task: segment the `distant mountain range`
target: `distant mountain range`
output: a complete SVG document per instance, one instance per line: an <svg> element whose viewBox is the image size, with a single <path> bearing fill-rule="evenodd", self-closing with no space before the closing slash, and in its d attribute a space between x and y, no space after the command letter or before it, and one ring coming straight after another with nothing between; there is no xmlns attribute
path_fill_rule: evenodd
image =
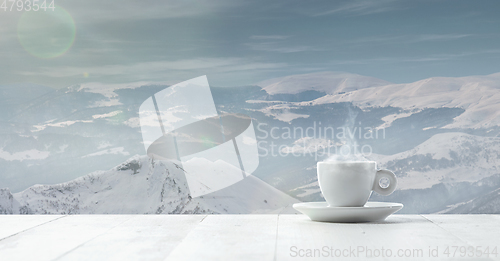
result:
<svg viewBox="0 0 500 261"><path fill-rule="evenodd" d="M325 148L331 148L353 142L360 146L369 146L372 152L367 158L378 162L379 166L395 171L399 179L399 189L388 198L373 194L371 200L402 202L406 206L398 213L499 213L500 161L500 74L454 78L437 77L406 84L393 84L382 80L349 73L322 72L271 79L253 86L223 88L211 87L214 101L219 112L235 112L250 115L253 119L261 155L260 164L253 175L275 188L303 201L323 201L317 185L315 163L330 156L320 153ZM98 174L84 175L99 170L106 170L127 161L133 155L145 155L139 126L138 107L147 97L169 86L160 84L137 83L117 85L92 83L72 86L59 90L33 85L0 86L2 101L0 136L0 189L0 201L5 213L28 204L32 213L69 213L77 208L80 213L154 213L161 204L157 196L144 196L144 190L153 189L148 185L140 185L130 199L137 197L147 202L146 207L131 204L132 209L116 205L103 203L98 197L106 198L104 191L91 196L90 190L79 196L65 189L57 196L60 206L54 207L41 202L52 196L55 188L81 182ZM341 127L353 130L379 132L379 138L354 137L348 141L335 135L321 135L321 130ZM175 212L177 206L185 206L186 213L194 210L194 203L185 204L186 194L179 194L176 207L165 206L163 213ZM131 182L121 171L113 170L104 175L110 179ZM201 203L200 211L226 213L210 203ZM227 212L252 213L255 209L232 205ZM287 135L288 130L295 128L307 129L315 126L315 132ZM264 208L266 212L277 210L289 204L290 200L276 201L277 207ZM175 170L175 166L166 164L165 170L180 176ZM138 159L142 167L148 165L146 158ZM113 188L118 196L121 185ZM301 156L295 156L290 152L301 152ZM32 185L61 183L66 185ZM22 201L26 194L31 199ZM81 202L72 205L72 200Z"/></svg>

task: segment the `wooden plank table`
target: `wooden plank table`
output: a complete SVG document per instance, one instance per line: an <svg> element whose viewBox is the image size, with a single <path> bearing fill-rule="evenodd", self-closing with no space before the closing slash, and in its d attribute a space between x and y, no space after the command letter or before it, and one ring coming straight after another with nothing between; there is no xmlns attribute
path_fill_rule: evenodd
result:
<svg viewBox="0 0 500 261"><path fill-rule="evenodd" d="M372 260L500 260L500 215L393 215L383 222L349 224L312 222L305 215L271 214L267 215L4 215L0 216L0 260L364 260L368 258Z"/></svg>

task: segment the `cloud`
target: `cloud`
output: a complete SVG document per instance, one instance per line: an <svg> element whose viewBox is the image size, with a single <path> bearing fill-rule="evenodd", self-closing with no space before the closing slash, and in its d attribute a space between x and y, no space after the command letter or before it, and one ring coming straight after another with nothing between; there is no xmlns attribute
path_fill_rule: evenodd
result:
<svg viewBox="0 0 500 261"><path fill-rule="evenodd" d="M216 13L224 12L232 8L240 6L244 2L236 0L222 0L218 1L202 0L165 0L161 1L147 0L142 1L124 0L118 2L110 1L87 0L85 1L65 1L58 4L67 9L70 13L74 13L80 21L99 21L122 20L147 20L169 18L190 17ZM87 18L92 17L92 19Z"/></svg>
<svg viewBox="0 0 500 261"><path fill-rule="evenodd" d="M474 35L470 34L424 34L420 35L410 35L388 36L378 36L366 37L349 41L346 41L346 43L362 44L366 43L371 45L376 44L404 44L425 42L442 41L447 41L460 39L469 37Z"/></svg>
<svg viewBox="0 0 500 261"><path fill-rule="evenodd" d="M366 15L385 12L401 9L393 4L398 0L352 0L350 1L344 1L344 3L332 9L314 14L313 16L320 16L336 14L342 13L346 14L355 15Z"/></svg>
<svg viewBox="0 0 500 261"><path fill-rule="evenodd" d="M254 35L250 37L250 39L257 40L283 40L288 38L292 36L286 35Z"/></svg>
<svg viewBox="0 0 500 261"><path fill-rule="evenodd" d="M252 50L259 51L273 52L284 53L291 53L309 51L320 51L321 49L311 46L300 45L296 45L286 46L287 44L286 40L292 36L286 35L254 35L249 38L256 41L252 42L243 44L248 47ZM268 40L266 41L260 41L262 40ZM268 41L270 40L276 40L274 41Z"/></svg>
<svg viewBox="0 0 500 261"><path fill-rule="evenodd" d="M452 40L459 39L467 37L472 36L471 34L426 34L428 35L424 35L416 36L418 37L414 40L421 42L422 41L439 41L444 40L444 41L448 40Z"/></svg>
<svg viewBox="0 0 500 261"><path fill-rule="evenodd" d="M261 43L246 43L245 45L251 49L253 50L260 51L274 52L283 53L291 53L309 51L320 51L321 49L315 47L309 46L283 46L282 47L280 43L272 42L265 42Z"/></svg>
<svg viewBox="0 0 500 261"><path fill-rule="evenodd" d="M135 76L137 80L146 79L152 75L173 72L185 71L192 72L199 72L204 75L208 72L221 73L227 73L241 71L264 70L282 68L288 65L284 63L271 63L255 61L241 58L198 58L194 59L187 59L170 61L166 60L162 61L151 61L128 64L112 64L97 66L86 66L82 67L76 66L50 67L45 67L41 68L37 71L28 71L20 72L21 75L33 75L53 77L55 78L81 76L85 72L94 77L105 76Z"/></svg>
<svg viewBox="0 0 500 261"><path fill-rule="evenodd" d="M368 59L363 59L343 60L333 61L333 64L340 65L355 65L378 64L398 63L405 62L424 62L443 61L452 60L458 58L477 55L490 54L500 54L500 49L491 49L489 50L480 51L474 52L466 52L451 54L440 54L432 55L421 57L383 57Z"/></svg>

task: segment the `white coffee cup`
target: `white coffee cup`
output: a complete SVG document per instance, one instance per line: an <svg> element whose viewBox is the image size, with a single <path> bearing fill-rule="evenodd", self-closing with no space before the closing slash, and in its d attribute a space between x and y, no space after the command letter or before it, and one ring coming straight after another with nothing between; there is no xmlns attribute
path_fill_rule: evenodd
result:
<svg viewBox="0 0 500 261"><path fill-rule="evenodd" d="M372 161L347 161L345 162L317 162L317 170L319 185L325 199L330 207L360 207L365 205L373 190L381 195L389 195L395 190L397 183L397 179L394 173L388 170L376 170L376 162ZM390 182L387 187L381 187L380 180L386 177Z"/></svg>

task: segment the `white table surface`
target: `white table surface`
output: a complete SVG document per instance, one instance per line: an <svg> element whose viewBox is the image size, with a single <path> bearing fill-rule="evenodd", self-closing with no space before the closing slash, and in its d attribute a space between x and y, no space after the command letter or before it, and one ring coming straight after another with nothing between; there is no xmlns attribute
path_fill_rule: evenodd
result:
<svg viewBox="0 0 500 261"><path fill-rule="evenodd" d="M371 255L370 260L500 260L500 215L392 215L385 222L348 224L312 222L305 215L267 215L0 215L0 260L364 260ZM488 258L485 253L487 246L490 253ZM307 257L308 254L316 257Z"/></svg>

